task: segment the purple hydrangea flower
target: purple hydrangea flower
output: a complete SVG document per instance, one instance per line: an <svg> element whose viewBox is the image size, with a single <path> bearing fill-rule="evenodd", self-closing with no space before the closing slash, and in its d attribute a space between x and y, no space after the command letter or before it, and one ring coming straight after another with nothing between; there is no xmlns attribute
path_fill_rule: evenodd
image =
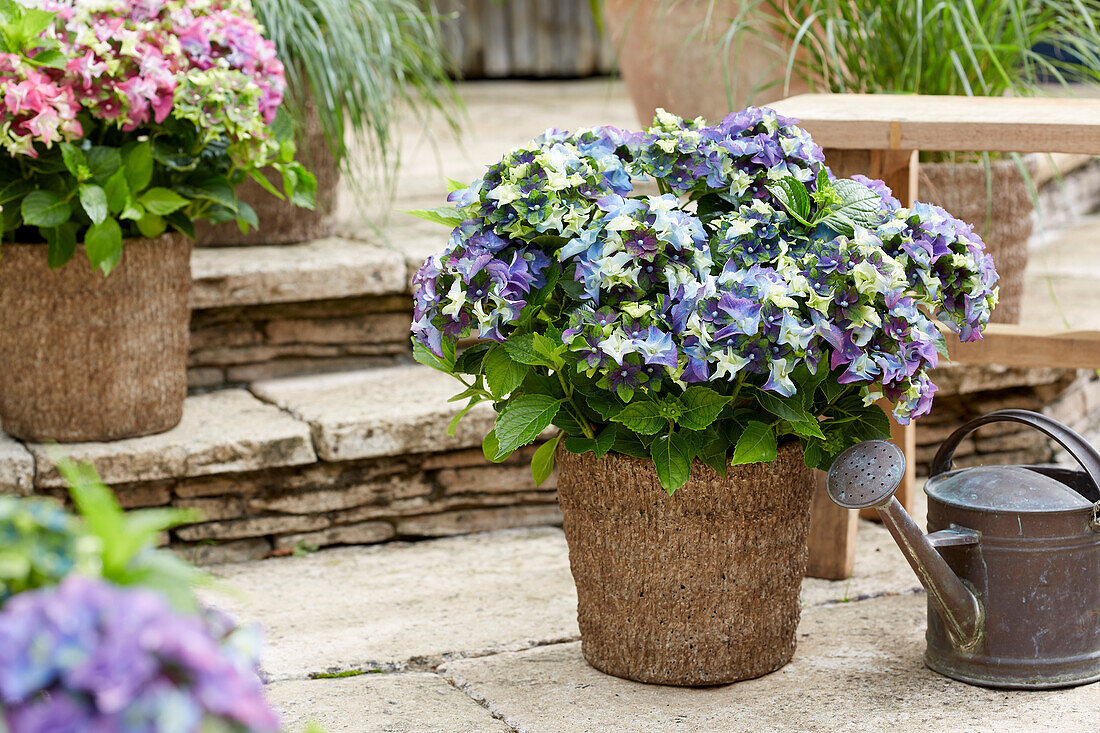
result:
<svg viewBox="0 0 1100 733"><path fill-rule="evenodd" d="M0 714L10 730L20 733L111 731L123 733L165 730L195 733L213 724L260 733L279 730L279 719L264 699L254 660L243 655L234 644L232 627L222 619L183 615L173 610L164 598L150 591L120 587L73 574L55 587L18 594L0 612Z"/></svg>

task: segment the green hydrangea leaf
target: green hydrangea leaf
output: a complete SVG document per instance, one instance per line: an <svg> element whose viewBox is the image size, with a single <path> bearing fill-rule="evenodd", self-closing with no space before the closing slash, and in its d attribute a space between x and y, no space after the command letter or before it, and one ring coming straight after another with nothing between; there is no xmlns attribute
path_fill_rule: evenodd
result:
<svg viewBox="0 0 1100 733"><path fill-rule="evenodd" d="M535 344L535 334L531 333L512 335L503 345L509 356L515 361L519 363L534 366L542 366L553 367L552 362L540 353Z"/></svg>
<svg viewBox="0 0 1100 733"><path fill-rule="evenodd" d="M488 432L483 440L482 446L484 455L486 459L494 463L499 463L505 460L511 455L511 451L500 454L499 445L495 429Z"/></svg>
<svg viewBox="0 0 1100 733"><path fill-rule="evenodd" d="M659 405L651 401L639 401L628 404L611 419L615 422L620 423L633 432L643 435L655 435L668 425L668 421L663 415Z"/></svg>
<svg viewBox="0 0 1100 733"><path fill-rule="evenodd" d="M444 339L442 343L443 358L438 357L432 353L418 341L413 340L413 357L417 362L433 368L448 374L453 374L455 365L455 346L452 340Z"/></svg>
<svg viewBox="0 0 1100 733"><path fill-rule="evenodd" d="M805 185L800 181L792 176L786 176L765 187L770 192L788 213L803 224L808 225L811 212L811 199Z"/></svg>
<svg viewBox="0 0 1100 733"><path fill-rule="evenodd" d="M23 200L21 206L21 212L24 221L27 225L41 227L56 227L67 221L72 213L71 206L52 191L39 190L29 193Z"/></svg>
<svg viewBox="0 0 1100 733"><path fill-rule="evenodd" d="M841 234L851 235L854 231L854 226L871 227L877 223L882 214L881 198L868 187L856 181L848 179L838 179L833 185L835 193L841 202L821 220L825 225Z"/></svg>
<svg viewBox="0 0 1100 733"><path fill-rule="evenodd" d="M814 421L812 417L805 409L798 398L785 398L763 389L756 391L757 400L766 411L784 420L791 422L807 422Z"/></svg>
<svg viewBox="0 0 1100 733"><path fill-rule="evenodd" d="M118 149L110 146L94 146L85 152L86 161L91 171L92 180L102 185L122 168L122 157Z"/></svg>
<svg viewBox="0 0 1100 733"><path fill-rule="evenodd" d="M405 213L427 221L443 225L452 228L457 226L466 220L466 216L461 209L456 208L452 206L444 206L431 209L422 209L406 210Z"/></svg>
<svg viewBox="0 0 1100 733"><path fill-rule="evenodd" d="M475 395L470 397L466 406L459 412L454 415L448 425L446 433L449 437L454 437L457 431L457 428L462 418L467 414L478 404L483 400L480 396Z"/></svg>
<svg viewBox="0 0 1100 733"><path fill-rule="evenodd" d="M821 429L820 424L815 420L803 422L801 421L790 422L791 431L800 436L805 437L813 437L821 439L825 437Z"/></svg>
<svg viewBox="0 0 1100 733"><path fill-rule="evenodd" d="M678 419L678 423L681 427L695 431L703 430L710 426L718 417L729 402L730 398L719 394L712 389L702 386L690 386L679 399L683 409Z"/></svg>
<svg viewBox="0 0 1100 733"><path fill-rule="evenodd" d="M136 221L136 224L143 237L151 239L158 237L166 230L167 224L162 216L154 214L150 212L146 212L141 218Z"/></svg>
<svg viewBox="0 0 1100 733"><path fill-rule="evenodd" d="M717 472L720 476L724 477L727 475L729 463L728 456L729 443L725 440L721 438L716 438L705 445L699 453L698 458Z"/></svg>
<svg viewBox="0 0 1100 733"><path fill-rule="evenodd" d="M42 230L48 244L47 259L48 266L52 269L58 268L70 261L74 253L77 242L76 236L77 225L70 221L57 227L47 228Z"/></svg>
<svg viewBox="0 0 1100 733"><path fill-rule="evenodd" d="M92 173L84 154L79 148L72 144L67 142L61 142L59 146L66 169L80 182L86 181L92 177Z"/></svg>
<svg viewBox="0 0 1100 733"><path fill-rule="evenodd" d="M561 401L545 395L532 394L519 396L509 401L503 412L499 415L494 429L498 442L498 450L497 457L511 452L534 441L542 431L550 426L561 405Z"/></svg>
<svg viewBox="0 0 1100 733"><path fill-rule="evenodd" d="M143 192L138 198L138 202L149 211L159 216L167 215L188 205L189 201L174 191L163 187L154 187ZM132 183L131 188L136 190Z"/></svg>
<svg viewBox="0 0 1100 733"><path fill-rule="evenodd" d="M522 384L530 367L513 360L502 346L494 345L484 357L483 367L485 376L490 392L498 399L505 397Z"/></svg>
<svg viewBox="0 0 1100 733"><path fill-rule="evenodd" d="M484 361L486 354L493 345L486 343L477 344L465 349L457 358L453 369L457 373L473 375L482 374Z"/></svg>
<svg viewBox="0 0 1100 733"><path fill-rule="evenodd" d="M84 238L85 252L92 266L100 269L107 275L120 262L122 253L122 231L116 219L109 218L100 223L90 227Z"/></svg>
<svg viewBox="0 0 1100 733"><path fill-rule="evenodd" d="M576 454L580 454L588 452L595 452L597 447L595 440L586 437L582 435L566 436L563 445L570 453Z"/></svg>
<svg viewBox="0 0 1100 733"><path fill-rule="evenodd" d="M857 442L865 440L884 439L889 439L891 434L891 421L888 415L876 404L870 404L854 412L855 419L850 423L846 424L847 431L857 438Z"/></svg>
<svg viewBox="0 0 1100 733"><path fill-rule="evenodd" d="M553 471L557 446L562 436L560 432L552 438L538 447L533 456L531 466L532 477L538 487L547 480Z"/></svg>
<svg viewBox="0 0 1100 733"><path fill-rule="evenodd" d="M689 447L682 436L676 433L658 436L650 446L650 455L653 460L659 481L670 496L677 490L687 483L690 475L691 460Z"/></svg>
<svg viewBox="0 0 1100 733"><path fill-rule="evenodd" d="M95 184L84 183L79 186L78 192L81 205L93 224L100 224L108 215L108 201L106 192L103 188Z"/></svg>
<svg viewBox="0 0 1100 733"><path fill-rule="evenodd" d="M770 462L775 460L778 454L777 439L772 425L757 421L753 421L748 423L736 444L730 461L732 465L738 465L761 462Z"/></svg>
<svg viewBox="0 0 1100 733"><path fill-rule="evenodd" d="M615 440L612 447L613 452L638 458L650 458L649 450L645 442L636 434L624 428L620 428L616 432Z"/></svg>
<svg viewBox="0 0 1100 733"><path fill-rule="evenodd" d="M614 424L605 426L596 436L595 445L595 451L597 458L601 457L610 451L616 440L617 430Z"/></svg>

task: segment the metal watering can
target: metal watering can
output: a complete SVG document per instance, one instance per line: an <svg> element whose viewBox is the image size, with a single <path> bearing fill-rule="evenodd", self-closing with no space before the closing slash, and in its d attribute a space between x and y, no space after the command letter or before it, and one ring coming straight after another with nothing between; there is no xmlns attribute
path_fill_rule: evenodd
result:
<svg viewBox="0 0 1100 733"><path fill-rule="evenodd" d="M1071 686L1100 680L1100 456L1079 434L1042 414L1021 410L1000 410L966 423L946 439L935 456L927 484L929 534L924 534L893 495L904 477L905 459L900 449L886 441L867 441L841 452L827 474L827 492L840 507L852 509L875 508L928 593L927 666L937 672L968 683L992 687L1041 689ZM1083 471L1044 466L989 466L951 470L953 454L961 439L980 426L999 421L1013 421L1029 425L1057 441L1079 463Z"/></svg>

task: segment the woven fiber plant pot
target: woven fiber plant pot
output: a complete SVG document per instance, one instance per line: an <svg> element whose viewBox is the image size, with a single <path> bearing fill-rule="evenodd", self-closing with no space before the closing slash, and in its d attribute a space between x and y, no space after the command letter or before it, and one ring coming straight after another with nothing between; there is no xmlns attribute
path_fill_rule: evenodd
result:
<svg viewBox="0 0 1100 733"><path fill-rule="evenodd" d="M799 591L807 560L807 540L813 484L797 443L782 446L774 463L734 467L724 479L699 461L692 466L692 479L671 497L660 486L652 462L616 454L597 459L590 453L576 455L560 450L558 489L572 571L578 590L578 615L584 658L597 669L613 675L642 682L675 685L716 685L762 676L783 666L792 658L800 612Z"/></svg>
<svg viewBox="0 0 1100 733"><path fill-rule="evenodd" d="M243 234L235 221L214 225L201 221L196 223L196 246L282 245L321 239L332 235L334 230L334 213L336 193L340 178L340 171L327 145L321 128L315 117L311 117L309 122L298 138L298 153L296 157L318 180L314 210L297 207L272 195L251 179L236 188L237 197L256 210L259 227ZM266 176L280 191L282 187L281 175L270 169L263 169Z"/></svg>
<svg viewBox="0 0 1100 733"><path fill-rule="evenodd" d="M987 192L987 172L985 164L980 162L952 163L921 163L918 199L939 205L954 216L972 225L976 233L983 238L988 252L992 255L999 276L1000 298L991 318L992 322L1019 323L1024 286L1024 273L1028 259L1028 242L1033 226L1031 217L1033 204L1028 185L1014 161L1008 158L991 161L992 199Z"/></svg>
<svg viewBox="0 0 1100 733"><path fill-rule="evenodd" d="M187 389L186 362L189 346L190 239L174 234L154 239L126 240L120 265L107 277L91 268L79 247L71 262L56 271L47 268L46 245L4 244L0 264L0 424L7 433L24 440L70 442L114 440L166 431L180 422Z"/></svg>

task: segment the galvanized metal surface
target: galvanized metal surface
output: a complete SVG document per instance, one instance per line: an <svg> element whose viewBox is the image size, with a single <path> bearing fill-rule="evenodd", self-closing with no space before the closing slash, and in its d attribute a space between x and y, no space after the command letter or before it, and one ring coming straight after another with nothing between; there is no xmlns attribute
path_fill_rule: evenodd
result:
<svg viewBox="0 0 1100 733"><path fill-rule="evenodd" d="M1048 688L1070 686L1100 680L1100 453L1070 429L1042 415L1020 410L1002 410L972 421L950 435L937 454L925 490L929 498L928 536L923 535L889 491L873 504L929 594L929 621L925 662L933 670L968 683L1005 688ZM965 436L982 425L1003 420L1025 423L1055 439L1082 465L1082 471L1036 466L983 467L950 471L954 449ZM840 506L850 506L854 465L871 465L866 456L879 449L871 442L850 449L837 458L838 472L830 471L830 495ZM862 485L879 485L863 472ZM883 476L892 477L898 468L891 464Z"/></svg>
<svg viewBox="0 0 1100 733"><path fill-rule="evenodd" d="M872 440L862 442L844 451L834 460L827 474L826 485L827 491L835 503L848 509L861 509L877 505L892 496L904 478L905 470L905 459L902 450L892 443L884 440Z"/></svg>

